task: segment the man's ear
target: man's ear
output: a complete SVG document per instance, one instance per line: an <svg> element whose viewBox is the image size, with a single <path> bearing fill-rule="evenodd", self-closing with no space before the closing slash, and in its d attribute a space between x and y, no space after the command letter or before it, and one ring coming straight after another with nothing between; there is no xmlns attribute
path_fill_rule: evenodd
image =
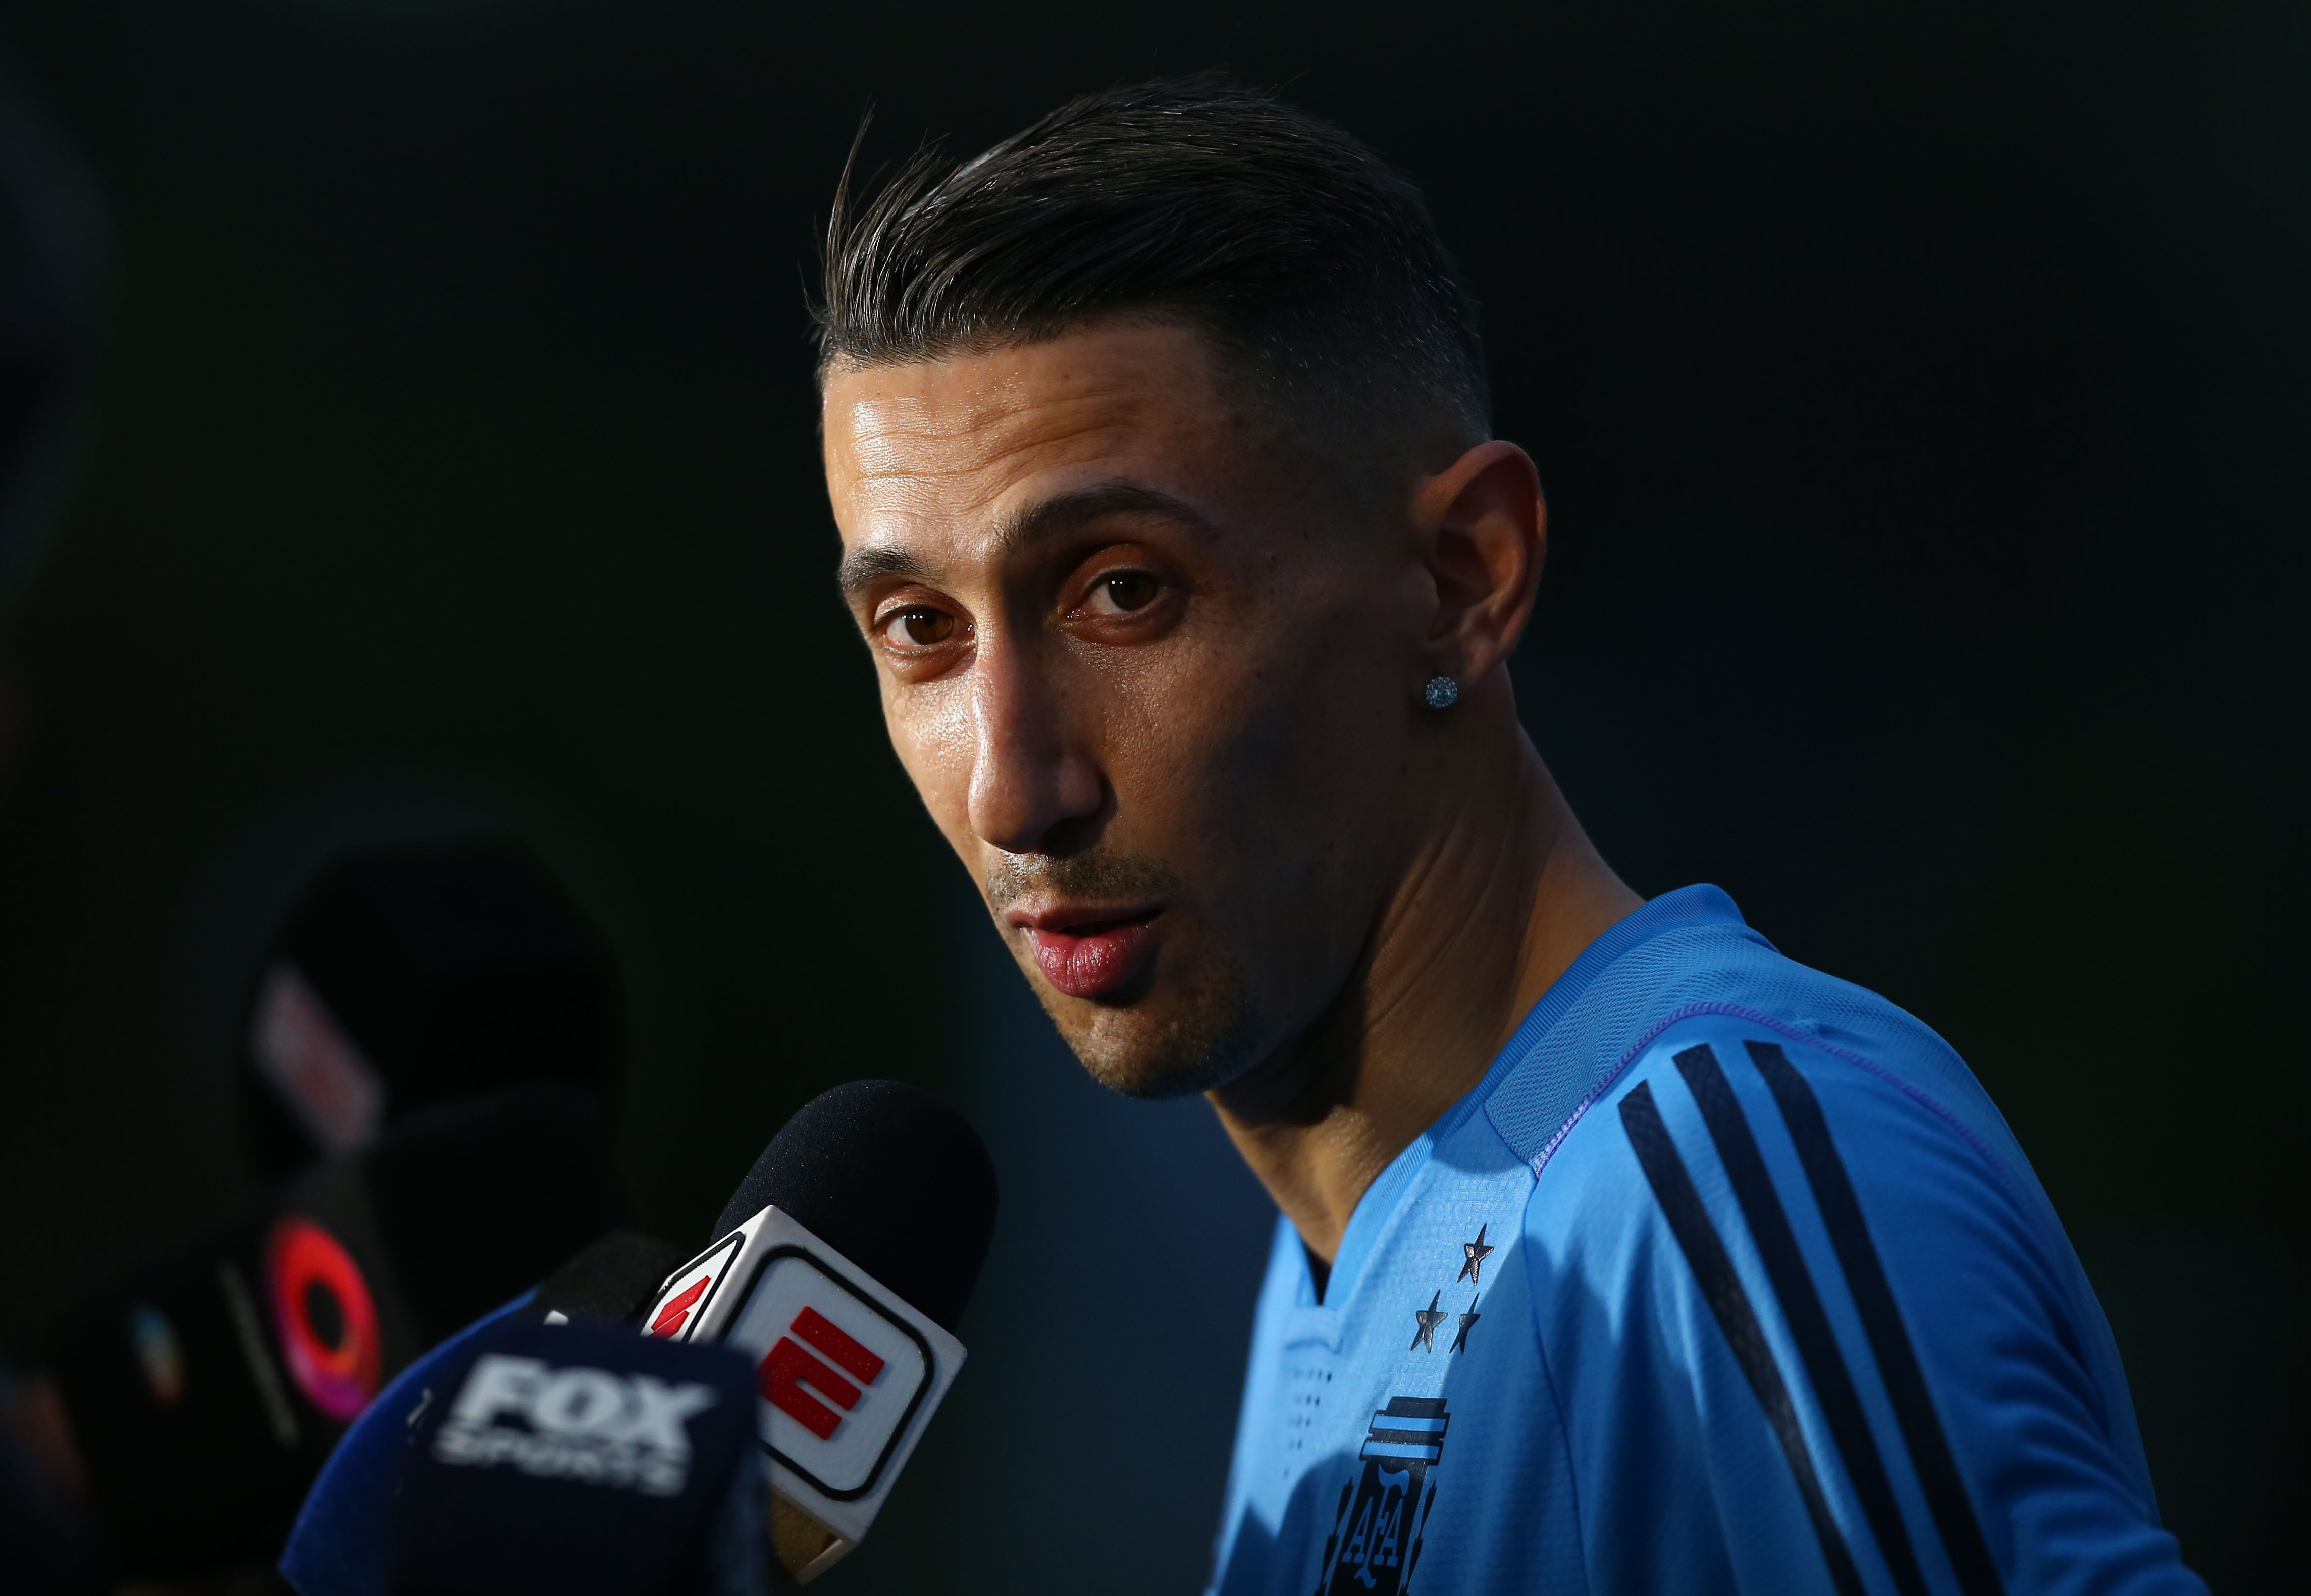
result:
<svg viewBox="0 0 2311 1596"><path fill-rule="evenodd" d="M1413 517L1436 589L1437 606L1426 643L1436 671L1467 686L1508 659L1521 636L1535 601L1546 546L1546 508L1536 467L1522 449L1505 441L1490 440L1468 450L1452 465L1415 486Z"/></svg>

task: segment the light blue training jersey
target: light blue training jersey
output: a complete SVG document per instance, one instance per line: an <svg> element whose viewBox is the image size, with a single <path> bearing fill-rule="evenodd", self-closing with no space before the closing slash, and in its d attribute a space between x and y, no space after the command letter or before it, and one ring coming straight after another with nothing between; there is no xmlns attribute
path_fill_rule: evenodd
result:
<svg viewBox="0 0 2311 1596"><path fill-rule="evenodd" d="M1280 1221L1260 1300L1213 1579L1219 1596L1448 1596L1473 1592L1625 1593L2202 1592L2158 1516L2116 1349L2080 1263L2018 1143L1964 1062L1931 1030L1879 997L1783 958L1714 886L1658 898L1600 938L1535 1006L1477 1088L1393 1161L1358 1203L1320 1301L1297 1233Z"/></svg>

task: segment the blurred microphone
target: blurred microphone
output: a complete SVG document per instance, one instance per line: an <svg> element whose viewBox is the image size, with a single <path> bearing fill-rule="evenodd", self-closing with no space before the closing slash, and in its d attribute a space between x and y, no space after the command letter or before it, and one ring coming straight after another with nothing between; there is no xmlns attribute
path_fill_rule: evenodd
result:
<svg viewBox="0 0 2311 1596"><path fill-rule="evenodd" d="M607 1097L619 1060L621 1025L615 961L584 913L533 853L510 837L482 836L353 848L331 859L292 905L263 965L249 1002L239 1088L245 1139L253 1160L269 1178L286 1177L324 1157L357 1150L406 1115L527 1083L550 1084Z"/></svg>
<svg viewBox="0 0 2311 1596"><path fill-rule="evenodd" d="M538 1286L526 1307L526 1317L559 1324L576 1319L598 1320L630 1325L639 1324L671 1271L681 1266L688 1250L630 1229L607 1232L572 1258Z"/></svg>
<svg viewBox="0 0 2311 1596"><path fill-rule="evenodd" d="M760 1596L768 1585L753 1370L747 1360L720 1347L658 1342L608 1323L545 1324L503 1320L471 1339L440 1374L411 1430L387 1548L387 1588L398 1596Z"/></svg>
<svg viewBox="0 0 2311 1596"><path fill-rule="evenodd" d="M567 1093L533 1087L409 1118L363 1151L326 1164L229 1224L170 1254L80 1313L58 1341L50 1365L69 1438L92 1502L127 1574L185 1578L276 1557L301 1500L336 1441L393 1374L444 1336L519 1293L615 1217L616 1199L594 1104Z"/></svg>
<svg viewBox="0 0 2311 1596"><path fill-rule="evenodd" d="M718 1342L743 1353L755 1374L757 1434L773 1496L769 1522L778 1562L801 1583L816 1577L862 1539L966 1356L953 1332L981 1269L992 1235L998 1198L992 1161L972 1127L934 1095L896 1082L859 1081L830 1090L798 1111L764 1150L723 1212L712 1244L670 1276L644 1316L648 1334L675 1342Z"/></svg>

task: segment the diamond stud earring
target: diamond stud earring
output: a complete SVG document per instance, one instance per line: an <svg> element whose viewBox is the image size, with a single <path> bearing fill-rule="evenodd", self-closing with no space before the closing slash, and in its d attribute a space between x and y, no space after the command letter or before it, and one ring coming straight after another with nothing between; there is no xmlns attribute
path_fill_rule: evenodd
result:
<svg viewBox="0 0 2311 1596"><path fill-rule="evenodd" d="M1424 699L1430 708L1440 711L1448 709L1457 702L1460 693L1458 684L1451 676L1439 675L1428 680L1424 688Z"/></svg>

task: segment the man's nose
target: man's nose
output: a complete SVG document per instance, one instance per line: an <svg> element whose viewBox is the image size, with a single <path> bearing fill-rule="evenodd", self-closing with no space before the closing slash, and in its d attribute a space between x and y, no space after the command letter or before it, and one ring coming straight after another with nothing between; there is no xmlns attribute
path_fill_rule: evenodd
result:
<svg viewBox="0 0 2311 1596"><path fill-rule="evenodd" d="M1051 852L1055 831L1097 815L1103 802L1105 782L1097 762L1071 726L1066 688L1033 648L1006 641L980 649L972 667L975 746L969 799L969 822L979 839L1008 854Z"/></svg>

